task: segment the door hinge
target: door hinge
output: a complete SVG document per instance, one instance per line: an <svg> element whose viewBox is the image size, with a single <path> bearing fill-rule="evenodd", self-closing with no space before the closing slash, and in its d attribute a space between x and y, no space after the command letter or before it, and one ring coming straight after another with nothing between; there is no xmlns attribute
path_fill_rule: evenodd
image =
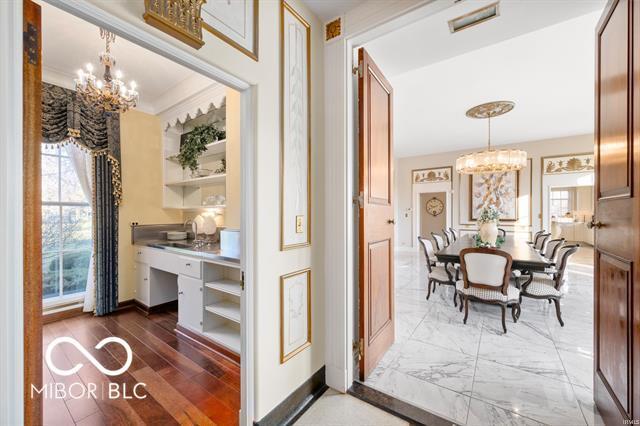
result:
<svg viewBox="0 0 640 426"><path fill-rule="evenodd" d="M365 339L361 338L357 341L353 341L353 348L354 354L358 361L362 359L364 351L364 340Z"/></svg>
<svg viewBox="0 0 640 426"><path fill-rule="evenodd" d="M363 194L361 191L360 194L356 196L353 196L353 204L357 205L360 209L361 208L364 206L364 199Z"/></svg>
<svg viewBox="0 0 640 426"><path fill-rule="evenodd" d="M25 52L28 59L29 64L34 65L38 65L39 49L38 43L39 39L38 28L31 23L27 23L27 30L23 34L23 48Z"/></svg>
<svg viewBox="0 0 640 426"><path fill-rule="evenodd" d="M240 284L241 286L241 290L244 291L245 287L245 275L244 271L241 271L241 280Z"/></svg>
<svg viewBox="0 0 640 426"><path fill-rule="evenodd" d="M360 61L357 66L353 67L352 73L354 74L352 75L356 75L360 78L362 78L363 74L363 65L361 61Z"/></svg>

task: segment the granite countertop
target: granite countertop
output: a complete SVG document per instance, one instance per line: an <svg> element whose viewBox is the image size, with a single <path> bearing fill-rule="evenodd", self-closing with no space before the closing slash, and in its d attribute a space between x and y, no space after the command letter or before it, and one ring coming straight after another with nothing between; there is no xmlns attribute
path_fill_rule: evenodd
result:
<svg viewBox="0 0 640 426"><path fill-rule="evenodd" d="M219 243L213 243L209 245L198 248L193 247L193 240L181 240L177 241L159 240L143 240L135 242L138 245L145 246L157 249L165 250L169 252L203 258L203 259L207 260L228 262L240 265L240 260L236 258L226 257L221 254L220 246Z"/></svg>

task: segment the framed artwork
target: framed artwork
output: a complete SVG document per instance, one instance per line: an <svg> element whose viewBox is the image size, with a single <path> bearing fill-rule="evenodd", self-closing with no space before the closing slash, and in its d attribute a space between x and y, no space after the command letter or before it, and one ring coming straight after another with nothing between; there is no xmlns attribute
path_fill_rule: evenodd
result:
<svg viewBox="0 0 640 426"><path fill-rule="evenodd" d="M571 155L552 157L544 157L542 160L543 173L546 175L571 173L594 172L594 154L571 154Z"/></svg>
<svg viewBox="0 0 640 426"><path fill-rule="evenodd" d="M518 213L519 179L519 171L477 174L470 175L469 198L470 221L476 221L479 216L480 212L484 207L492 205L498 209L501 221L518 221Z"/></svg>
<svg viewBox="0 0 640 426"><path fill-rule="evenodd" d="M311 269L306 269L295 272L280 277L280 362L283 363L290 359L311 345Z"/></svg>
<svg viewBox="0 0 640 426"><path fill-rule="evenodd" d="M412 170L412 183L426 183L447 182L451 181L452 171L452 167L441 167L437 168L430 168L426 169Z"/></svg>
<svg viewBox="0 0 640 426"><path fill-rule="evenodd" d="M202 28L220 38L256 61L258 60L258 0L208 0L201 5Z"/></svg>
<svg viewBox="0 0 640 426"><path fill-rule="evenodd" d="M311 245L311 233L310 228L311 216L310 105L310 25L285 2L281 2L281 92L281 135L280 158L280 210L281 250L292 249Z"/></svg>

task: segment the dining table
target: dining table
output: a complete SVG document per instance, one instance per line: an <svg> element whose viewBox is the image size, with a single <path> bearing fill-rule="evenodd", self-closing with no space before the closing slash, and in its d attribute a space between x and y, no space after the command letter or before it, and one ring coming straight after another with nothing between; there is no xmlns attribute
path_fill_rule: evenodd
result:
<svg viewBox="0 0 640 426"><path fill-rule="evenodd" d="M516 239L508 235L498 249L511 255L512 259L512 269L523 270L534 272L543 272L553 265L551 262L536 251L527 241ZM476 247L474 236L470 235L462 235L455 241L448 246L440 250L435 253L438 261L447 264L451 264L460 263L460 253L463 249Z"/></svg>

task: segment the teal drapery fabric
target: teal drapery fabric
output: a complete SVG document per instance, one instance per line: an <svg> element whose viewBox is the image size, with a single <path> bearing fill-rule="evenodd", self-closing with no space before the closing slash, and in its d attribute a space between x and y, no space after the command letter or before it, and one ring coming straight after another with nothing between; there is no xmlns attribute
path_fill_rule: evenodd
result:
<svg viewBox="0 0 640 426"><path fill-rule="evenodd" d="M55 143L60 144L73 143L91 153L93 157L93 179L92 198L93 238L95 269L94 277L96 298L95 315L104 315L114 311L118 305L118 209L121 199L120 148L120 136L119 115L96 111L77 97L74 91L43 82L42 99L43 124L42 129L43 143Z"/></svg>

